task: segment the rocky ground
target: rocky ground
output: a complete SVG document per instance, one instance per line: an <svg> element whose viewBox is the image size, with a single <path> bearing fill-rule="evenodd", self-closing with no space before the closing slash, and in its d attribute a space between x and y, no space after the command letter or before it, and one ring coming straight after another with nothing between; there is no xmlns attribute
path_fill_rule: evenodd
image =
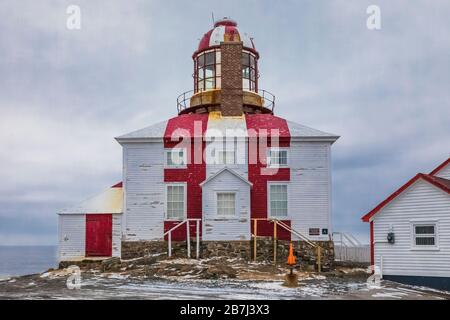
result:
<svg viewBox="0 0 450 320"><path fill-rule="evenodd" d="M0 299L450 299L450 293L401 285L389 282L383 282L380 288L368 288L366 282L368 275L363 268L344 266L338 267L333 272L319 273L301 270L295 270L299 277L299 287L290 288L283 285L285 274L290 271L284 266L275 267L268 263L256 263L238 259L214 258L198 260L192 259L167 259L163 256L154 255L142 258L127 260L111 259L100 262L85 261L77 263L82 271L81 289L68 289L66 283L69 273L68 269L51 270L42 274L3 279L0 283Z"/></svg>

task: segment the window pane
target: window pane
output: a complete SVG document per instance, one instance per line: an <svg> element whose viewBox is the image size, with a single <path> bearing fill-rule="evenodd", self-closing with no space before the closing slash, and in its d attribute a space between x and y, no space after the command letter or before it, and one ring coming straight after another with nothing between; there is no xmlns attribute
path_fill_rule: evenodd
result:
<svg viewBox="0 0 450 320"><path fill-rule="evenodd" d="M217 64L216 67L216 76L221 76L221 64Z"/></svg>
<svg viewBox="0 0 450 320"><path fill-rule="evenodd" d="M271 216L279 216L277 217L287 216L288 211L287 194L287 186L285 185L270 185L270 210Z"/></svg>
<svg viewBox="0 0 450 320"><path fill-rule="evenodd" d="M200 55L197 60L197 64L198 68L200 68L204 66L204 55Z"/></svg>
<svg viewBox="0 0 450 320"><path fill-rule="evenodd" d="M275 150L270 150L269 153L269 165L287 165L287 150L279 150L281 151Z"/></svg>
<svg viewBox="0 0 450 320"><path fill-rule="evenodd" d="M235 152L233 151L219 151L218 154L218 164L226 165L227 164L235 164Z"/></svg>
<svg viewBox="0 0 450 320"><path fill-rule="evenodd" d="M434 246L435 244L435 238L433 237L416 237L416 245L421 246Z"/></svg>
<svg viewBox="0 0 450 320"><path fill-rule="evenodd" d="M250 65L249 56L249 54L247 53L242 53L241 64L242 62L242 67L245 67Z"/></svg>
<svg viewBox="0 0 450 320"><path fill-rule="evenodd" d="M430 226L416 226L416 234L434 234L434 226L432 225L428 225Z"/></svg>
<svg viewBox="0 0 450 320"><path fill-rule="evenodd" d="M167 186L167 218L172 219L182 219L184 216L184 186Z"/></svg>
<svg viewBox="0 0 450 320"><path fill-rule="evenodd" d="M215 63L214 58L215 52L210 52L205 54L205 65L213 65Z"/></svg>
<svg viewBox="0 0 450 320"><path fill-rule="evenodd" d="M250 55L250 65L254 70L256 67L255 59L253 55Z"/></svg>
<svg viewBox="0 0 450 320"><path fill-rule="evenodd" d="M246 79L250 79L250 68L248 67L246 67L242 69L242 77Z"/></svg>
<svg viewBox="0 0 450 320"><path fill-rule="evenodd" d="M222 51L218 50L216 52L216 64L222 63L221 62L221 52Z"/></svg>
<svg viewBox="0 0 450 320"><path fill-rule="evenodd" d="M200 90L204 90L204 81L202 80L198 82L198 89Z"/></svg>
<svg viewBox="0 0 450 320"><path fill-rule="evenodd" d="M200 68L199 70L198 68L198 79L200 80L204 79L204 68Z"/></svg>
<svg viewBox="0 0 450 320"><path fill-rule="evenodd" d="M247 79L243 79L243 89L245 89L249 90L250 88L250 81Z"/></svg>
<svg viewBox="0 0 450 320"><path fill-rule="evenodd" d="M230 216L235 214L235 194L233 193L218 193L217 196L217 214L220 215Z"/></svg>
<svg viewBox="0 0 450 320"><path fill-rule="evenodd" d="M255 69L250 69L250 79L253 81L255 81L256 78L256 74Z"/></svg>
<svg viewBox="0 0 450 320"><path fill-rule="evenodd" d="M184 158L184 151L180 150L170 150L168 151L167 152L167 165L170 166L180 166L185 165Z"/></svg>
<svg viewBox="0 0 450 320"><path fill-rule="evenodd" d="M209 78L205 80L205 88L207 89L211 89L215 88L215 79L213 78Z"/></svg>
<svg viewBox="0 0 450 320"><path fill-rule="evenodd" d="M205 78L207 78L214 77L215 73L214 72L215 68L214 65L210 65L205 67Z"/></svg>

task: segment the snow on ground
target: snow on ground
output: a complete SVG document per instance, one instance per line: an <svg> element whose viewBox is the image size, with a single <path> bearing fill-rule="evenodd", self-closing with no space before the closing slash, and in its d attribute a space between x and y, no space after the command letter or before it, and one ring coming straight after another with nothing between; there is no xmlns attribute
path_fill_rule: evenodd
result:
<svg viewBox="0 0 450 320"><path fill-rule="evenodd" d="M68 269L53 270L42 274L9 278L0 280L0 299L192 299L196 300L211 299L317 299L450 299L450 292L441 291L420 287L407 286L383 280L379 288L367 287L366 280L368 275L364 273L364 269L352 268L338 269L332 272L319 274L312 272L296 271L299 277L299 286L295 288L283 286L284 275L289 271L284 268L275 268L271 264L257 263L244 263L240 261L225 261L212 258L208 261L191 259L173 259L156 262L148 266L133 266L134 262L119 267L121 271L82 269L81 290L69 290L66 286L66 281L70 273ZM221 277L221 272L234 277ZM153 268L154 272L143 272L148 268ZM207 274L216 277L198 277ZM234 267L223 268L227 264Z"/></svg>
<svg viewBox="0 0 450 320"><path fill-rule="evenodd" d="M141 279L118 273L87 273L82 275L81 290L70 290L66 288L66 277L59 272L57 276L41 275L22 277L16 277L14 282L0 281L0 299L192 299L196 300L207 299L325 299L450 299L450 292L437 292L424 288L405 286L389 282L383 282L380 288L372 289L368 288L363 278L355 279L346 279L316 275L300 280L298 288L289 288L282 285L283 281L262 281L227 279L195 280L185 279L178 281L163 279Z"/></svg>

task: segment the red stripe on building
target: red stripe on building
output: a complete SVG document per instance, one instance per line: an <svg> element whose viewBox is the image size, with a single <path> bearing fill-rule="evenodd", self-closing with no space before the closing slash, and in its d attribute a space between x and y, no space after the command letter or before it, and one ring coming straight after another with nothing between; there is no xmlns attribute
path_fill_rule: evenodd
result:
<svg viewBox="0 0 450 320"><path fill-rule="evenodd" d="M262 174L262 169L267 169L265 161L258 156L255 164L248 163L248 179L253 185L251 192L251 218L268 218L268 197L267 186L269 181L290 181L290 168L279 168L277 172L271 175ZM283 119L269 114L246 114L246 120L247 128L249 135L249 143L253 143L257 142L258 147L254 150L258 150L258 154L266 155L268 149L264 146L260 146L263 148L260 153L259 139L267 134L267 147L272 146L275 135L279 140L279 147L290 147L290 134L287 122ZM258 221L257 236L273 236L274 230L273 223L262 220ZM278 226L277 233L278 239L290 240L291 236L290 232ZM278 133L273 136L271 130L278 130ZM249 146L249 160L251 156L250 153L253 148ZM290 220L283 221L290 226ZM252 221L252 232L254 232Z"/></svg>
<svg viewBox="0 0 450 320"><path fill-rule="evenodd" d="M208 114L188 114L178 116L169 120L164 135L164 148L174 148L181 140L181 138L174 140L172 138L174 133L178 132L178 136L189 137L192 139L184 140L189 142L190 149L187 151L188 163L185 169L164 169L164 182L186 182L187 186L186 204L187 218L202 218L202 191L199 184L205 180L206 176L206 165L202 157L201 163L194 163L194 157L195 151L203 153L205 148L205 144L203 137L207 128ZM172 233L172 240L177 241L186 240L186 226L181 226ZM164 233L180 222L177 221L164 221ZM193 221L190 226L190 236L196 237L196 227ZM197 131L194 124L197 123ZM200 227L200 236L201 234L201 225ZM195 144L194 140L198 141Z"/></svg>

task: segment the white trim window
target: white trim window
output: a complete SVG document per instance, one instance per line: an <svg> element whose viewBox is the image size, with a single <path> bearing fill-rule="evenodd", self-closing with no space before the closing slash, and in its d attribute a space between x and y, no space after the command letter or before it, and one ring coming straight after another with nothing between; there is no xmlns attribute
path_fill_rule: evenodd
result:
<svg viewBox="0 0 450 320"><path fill-rule="evenodd" d="M217 203L217 216L224 217L236 216L236 193L234 192L218 192L216 193Z"/></svg>
<svg viewBox="0 0 450 320"><path fill-rule="evenodd" d="M288 184L270 183L268 186L268 202L269 216L275 218L280 218L288 216Z"/></svg>
<svg viewBox="0 0 450 320"><path fill-rule="evenodd" d="M418 249L419 248L437 248L437 227L436 223L413 223L413 246Z"/></svg>
<svg viewBox="0 0 450 320"><path fill-rule="evenodd" d="M165 167L170 168L186 168L187 160L186 148L171 148L169 149L165 149Z"/></svg>
<svg viewBox="0 0 450 320"><path fill-rule="evenodd" d="M267 152L267 166L272 167L287 167L289 164L289 152L288 148L269 148Z"/></svg>
<svg viewBox="0 0 450 320"><path fill-rule="evenodd" d="M183 184L167 184L166 187L166 219L171 220L183 220L186 215L186 186Z"/></svg>
<svg viewBox="0 0 450 320"><path fill-rule="evenodd" d="M218 164L223 165L231 165L236 164L236 158L235 151L231 150L218 150Z"/></svg>

